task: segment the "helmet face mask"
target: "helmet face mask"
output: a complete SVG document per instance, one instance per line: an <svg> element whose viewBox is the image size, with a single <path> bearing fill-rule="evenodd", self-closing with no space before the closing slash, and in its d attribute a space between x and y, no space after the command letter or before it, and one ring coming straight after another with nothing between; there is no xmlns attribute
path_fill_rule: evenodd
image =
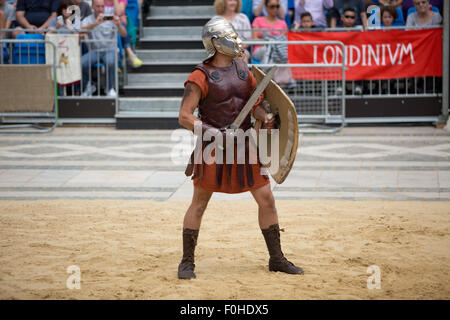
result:
<svg viewBox="0 0 450 320"><path fill-rule="evenodd" d="M208 55L205 61L213 57L216 52L218 52L227 56L236 57L240 57L244 55L244 50L242 46L242 42L232 25L225 19L221 17L215 17L208 21L203 28L202 40Z"/></svg>

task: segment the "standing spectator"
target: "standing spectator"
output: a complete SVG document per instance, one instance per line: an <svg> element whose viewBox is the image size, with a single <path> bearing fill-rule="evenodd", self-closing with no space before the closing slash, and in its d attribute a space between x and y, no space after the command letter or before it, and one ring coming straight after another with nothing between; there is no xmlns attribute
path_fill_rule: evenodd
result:
<svg viewBox="0 0 450 320"><path fill-rule="evenodd" d="M215 0L214 5L216 14L224 18L231 23L241 39L243 41L252 39L251 25L249 20L245 14L241 13L241 7L242 5L241 0ZM250 55L247 49L250 45L242 45L245 49L246 59L244 60L248 61Z"/></svg>
<svg viewBox="0 0 450 320"><path fill-rule="evenodd" d="M300 18L303 13L308 12L311 14L315 26L320 27L327 27L327 23L325 14L323 9L328 9L332 8L334 4L332 0L296 0L295 15L295 23L297 26L300 25Z"/></svg>
<svg viewBox="0 0 450 320"><path fill-rule="evenodd" d="M405 16L407 19L409 9L413 7L414 7L414 0L404 0L402 6L404 18ZM430 6L433 6L437 8L441 14L442 16L443 12L443 0L430 0Z"/></svg>
<svg viewBox="0 0 450 320"><path fill-rule="evenodd" d="M351 7L346 7L348 8L345 8L342 15L341 16L341 26L345 28L351 28L355 27L355 23L357 15L356 11L355 9ZM362 81L356 81L353 93L356 95L362 95L363 90L362 89L363 85ZM347 89L350 85L351 87L351 82L346 81L346 85Z"/></svg>
<svg viewBox="0 0 450 320"><path fill-rule="evenodd" d="M281 9L279 0L265 0L266 6L269 15L265 16L256 17L253 22L252 27L254 29L262 29L265 31L253 31L253 39L264 39L265 35L278 36L287 33L281 30L287 30L287 25L285 21L278 18L279 17L278 12ZM260 60L264 54L264 46L254 46L254 55L255 59Z"/></svg>
<svg viewBox="0 0 450 320"><path fill-rule="evenodd" d="M96 91L96 87L91 83L87 81L89 77L89 70L93 64L99 60L106 65L108 73L108 83L106 89L109 97L115 97L117 94L114 88L115 80L115 62L117 45L115 31L118 31L119 35L123 37L127 34L125 27L120 23L120 19L117 15L113 15L111 20L105 20L105 4L104 0L93 0L92 6L94 13L82 21L82 28L92 30L89 34L89 38L96 41L90 43L89 48L89 52L82 56L83 86L85 90L82 95L85 96L90 96Z"/></svg>
<svg viewBox="0 0 450 320"><path fill-rule="evenodd" d="M355 23L357 18L356 10L355 9L351 7L348 7L343 10L343 14L341 16L341 26L345 28L351 28L355 27Z"/></svg>
<svg viewBox="0 0 450 320"><path fill-rule="evenodd" d="M122 25L126 28L127 22L127 17L125 12L127 4L127 0L105 0L105 15L107 16L116 15L120 17L120 21ZM127 59L133 68L137 68L141 67L143 63L136 55L131 48L131 42L128 34L122 38L123 47L126 52L128 57Z"/></svg>
<svg viewBox="0 0 450 320"><path fill-rule="evenodd" d="M71 0L71 5L75 5L79 6L80 9L81 21L92 14L92 10L89 4L85 2L82 0Z"/></svg>
<svg viewBox="0 0 450 320"><path fill-rule="evenodd" d="M366 7L362 0L335 0L335 5L332 11L333 11L331 16L330 27L335 28L338 26L343 26L343 22L342 18L338 19L344 13L344 9L348 8L352 8L356 14L355 21L353 25L362 25L367 29L368 22L366 12Z"/></svg>
<svg viewBox="0 0 450 320"><path fill-rule="evenodd" d="M13 21L14 23L16 19L15 16L15 9L13 5L9 3L5 0L0 0L0 28L7 29L9 29L13 27Z"/></svg>
<svg viewBox="0 0 450 320"><path fill-rule="evenodd" d="M397 12L394 7L390 6L383 6L381 9L381 14L380 12L381 18L381 25L384 27L392 27L395 20L396 20L397 16Z"/></svg>
<svg viewBox="0 0 450 320"><path fill-rule="evenodd" d="M300 24L295 23L294 26L295 29L301 28L302 29L310 29L315 27L315 26L312 15L308 12L303 12L300 17Z"/></svg>
<svg viewBox="0 0 450 320"><path fill-rule="evenodd" d="M253 29L262 29L265 31L253 31L253 38L258 39L273 38L276 40L287 41L286 32L287 34L287 25L285 21L279 18L278 12L280 9L280 0L265 0L265 4L268 15L255 18L252 25ZM287 63L287 45L278 45L263 46L254 46L253 58L262 62L263 63ZM273 80L280 85L294 86L295 84L290 68L279 68L275 73Z"/></svg>
<svg viewBox="0 0 450 320"><path fill-rule="evenodd" d="M430 4L430 0L414 0L414 6L417 11L412 13L407 17L407 21L406 26L409 27L419 26L423 27L434 26L438 26L441 24L442 20L440 13L429 10Z"/></svg>
<svg viewBox="0 0 450 320"><path fill-rule="evenodd" d="M18 23L22 28L29 29L41 29L39 30L47 29L50 22L56 16L56 12L59 5L60 0L43 0L39 1L31 0L18 0L16 10L16 19Z"/></svg>
<svg viewBox="0 0 450 320"><path fill-rule="evenodd" d="M268 15L268 11L266 8L267 4L267 0L253 0L253 13L255 17L266 16ZM280 0L280 5L279 9L277 13L277 17L284 20L286 16L288 5L288 0Z"/></svg>

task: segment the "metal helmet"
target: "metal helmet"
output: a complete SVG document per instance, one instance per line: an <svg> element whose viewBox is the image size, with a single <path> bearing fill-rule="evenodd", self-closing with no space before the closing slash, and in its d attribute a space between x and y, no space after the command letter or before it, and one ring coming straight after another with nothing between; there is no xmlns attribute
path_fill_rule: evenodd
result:
<svg viewBox="0 0 450 320"><path fill-rule="evenodd" d="M236 57L239 56L243 56L244 52L242 45L242 42L231 23L224 18L219 16L215 16L204 25L202 33L202 40L208 55L205 61L213 57L216 51L228 56Z"/></svg>

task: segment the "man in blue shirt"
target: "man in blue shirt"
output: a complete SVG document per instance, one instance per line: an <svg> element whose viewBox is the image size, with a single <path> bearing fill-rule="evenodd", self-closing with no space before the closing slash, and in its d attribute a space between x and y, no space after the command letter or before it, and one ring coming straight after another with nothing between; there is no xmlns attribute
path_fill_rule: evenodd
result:
<svg viewBox="0 0 450 320"><path fill-rule="evenodd" d="M16 20L20 26L26 29L47 29L50 22L56 16L56 12L59 6L60 0L18 0L16 10Z"/></svg>

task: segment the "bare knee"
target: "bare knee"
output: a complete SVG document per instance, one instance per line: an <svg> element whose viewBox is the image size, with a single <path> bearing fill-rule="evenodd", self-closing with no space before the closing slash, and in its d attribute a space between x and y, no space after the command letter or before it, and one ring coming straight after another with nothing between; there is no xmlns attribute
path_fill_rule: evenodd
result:
<svg viewBox="0 0 450 320"><path fill-rule="evenodd" d="M262 208L264 212L271 212L276 213L275 200L272 193L273 192L268 192L264 194L264 196L259 199L258 204L258 205L261 210Z"/></svg>
<svg viewBox="0 0 450 320"><path fill-rule="evenodd" d="M200 198L202 199L196 199L192 201L191 207L196 217L202 217L207 207L209 200L210 199L206 199Z"/></svg>

